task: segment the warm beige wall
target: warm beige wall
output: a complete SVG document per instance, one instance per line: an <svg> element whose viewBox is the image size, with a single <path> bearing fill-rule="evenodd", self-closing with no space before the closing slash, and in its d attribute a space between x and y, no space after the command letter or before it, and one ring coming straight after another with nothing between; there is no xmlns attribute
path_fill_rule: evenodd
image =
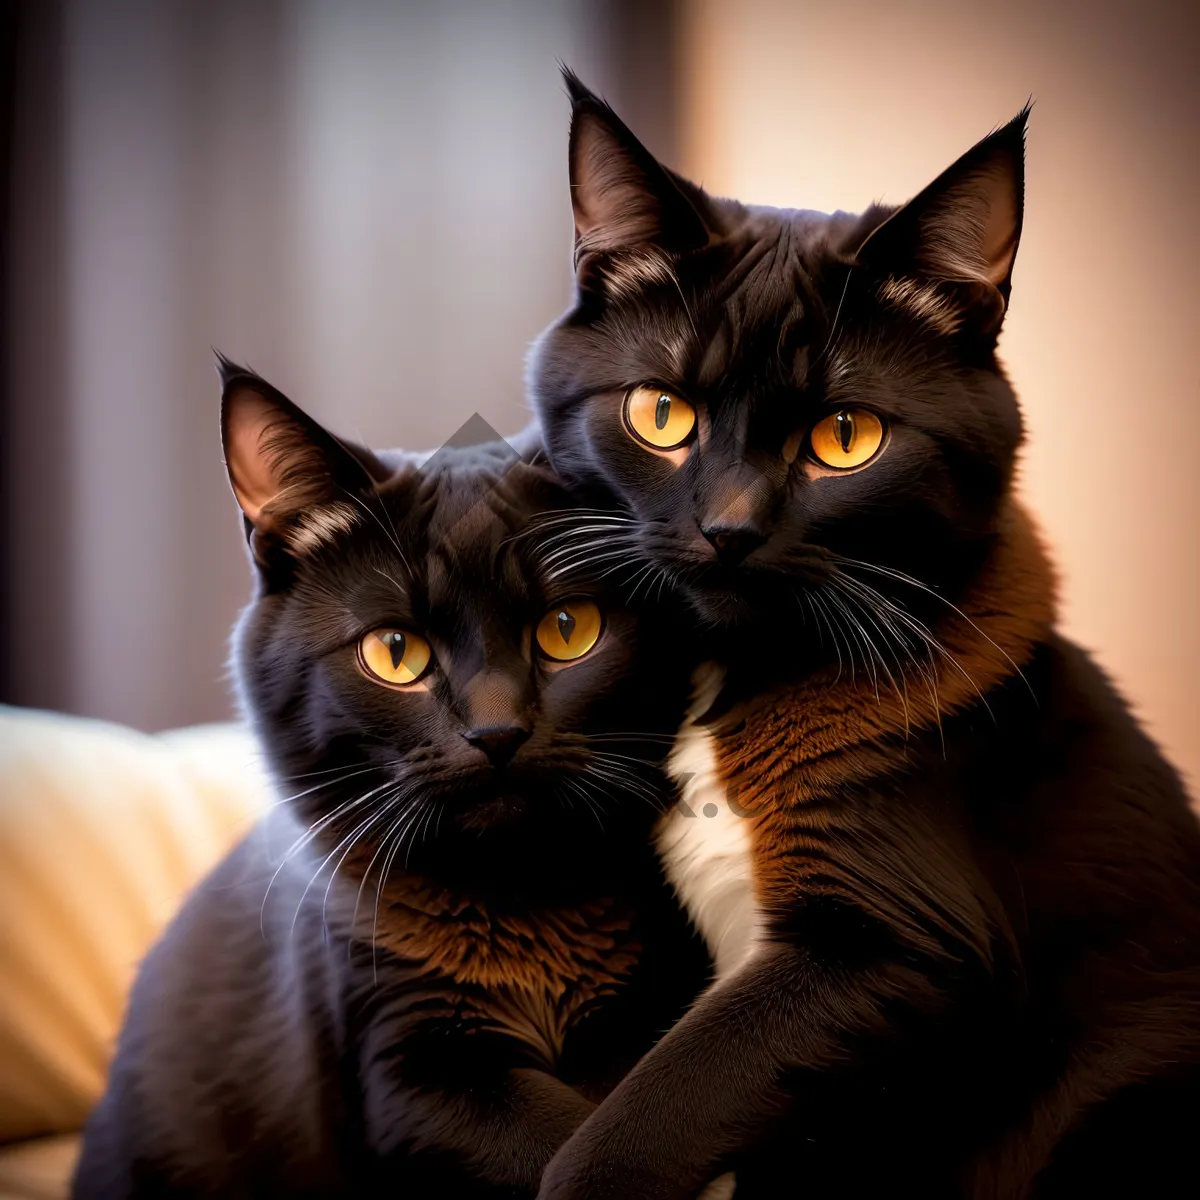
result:
<svg viewBox="0 0 1200 1200"><path fill-rule="evenodd" d="M1021 486L1055 548L1063 579L1064 629L1095 652L1196 789L1200 781L1200 638L1197 627L1200 407L1198 269L1198 6L1133 0L1085 4L791 0L686 0L684 50L687 101L682 169L712 190L750 201L808 208L858 210L873 199L900 201L915 192L993 126L1014 114L1031 93L1036 101L1029 132L1026 224L1002 352L1024 405L1029 433Z"/></svg>

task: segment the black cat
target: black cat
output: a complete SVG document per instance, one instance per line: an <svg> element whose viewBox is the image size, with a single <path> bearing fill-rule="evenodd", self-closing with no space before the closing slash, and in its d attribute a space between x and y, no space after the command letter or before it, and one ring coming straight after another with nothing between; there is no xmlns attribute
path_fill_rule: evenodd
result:
<svg viewBox="0 0 1200 1200"><path fill-rule="evenodd" d="M550 470L502 443L441 451L420 467L411 456L372 453L336 440L257 376L222 362L224 450L258 576L257 595L237 627L235 661L244 706L288 800L200 886L141 968L104 1098L89 1121L74 1190L77 1197L172 1196L532 1196L548 1157L701 987L707 962L663 882L647 838L665 791L657 767L682 710L686 680L678 628L648 609L637 615L618 603L560 535L600 520L574 511Z"/></svg>
<svg viewBox="0 0 1200 1200"><path fill-rule="evenodd" d="M687 597L712 654L672 761L688 808L712 820L666 816L657 838L669 876L716 957L719 980L568 1141L546 1172L541 1197L688 1197L720 1170L737 1166L740 1196L1166 1196L1174 1172L1194 1174L1194 1133L1200 1125L1200 832L1179 780L1093 663L1055 631L1052 576L1035 532L1011 493L1022 420L995 354L1022 226L1025 112L978 144L907 205L852 215L756 208L712 197L658 164L607 106L568 75L573 111L569 154L578 288L573 308L543 336L530 376L551 462L570 484L631 517L612 548Z"/></svg>

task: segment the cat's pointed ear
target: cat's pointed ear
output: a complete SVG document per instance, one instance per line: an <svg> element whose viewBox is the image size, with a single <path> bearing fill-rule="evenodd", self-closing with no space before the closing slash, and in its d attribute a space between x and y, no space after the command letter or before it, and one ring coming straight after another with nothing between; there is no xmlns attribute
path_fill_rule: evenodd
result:
<svg viewBox="0 0 1200 1200"><path fill-rule="evenodd" d="M699 212L665 168L651 155L607 104L588 89L569 69L562 70L572 107L569 144L569 172L575 228L575 266L581 282L585 282L592 265L599 257L652 251L679 252L706 244L709 232Z"/></svg>
<svg viewBox="0 0 1200 1200"><path fill-rule="evenodd" d="M1023 222L1025 134L1029 104L1015 118L976 144L912 200L896 211L868 235L854 254L857 261L895 278L948 286L950 294L966 306L980 308L983 321L999 329L1011 292L1011 278Z"/></svg>
<svg viewBox="0 0 1200 1200"><path fill-rule="evenodd" d="M246 520L247 534L253 556L260 567L269 568L282 556L295 558L350 530L364 517L361 499L373 491L375 478L384 478L385 470L368 451L341 442L259 376L218 354L218 368L222 382L222 437L225 460L232 489Z"/></svg>

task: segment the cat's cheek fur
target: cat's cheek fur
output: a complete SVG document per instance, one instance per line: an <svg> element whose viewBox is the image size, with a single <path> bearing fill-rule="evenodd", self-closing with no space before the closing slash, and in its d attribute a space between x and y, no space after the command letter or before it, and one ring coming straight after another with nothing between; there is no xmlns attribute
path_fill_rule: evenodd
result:
<svg viewBox="0 0 1200 1200"><path fill-rule="evenodd" d="M656 846L668 880L696 929L704 938L713 961L717 981L729 976L751 956L762 940L764 920L754 881L750 821L730 804L726 788L718 775L715 742L707 729L697 723L716 698L725 674L718 665L709 662L698 669L693 677L694 698L669 759L668 773L679 789L681 800L662 817L656 831Z"/></svg>

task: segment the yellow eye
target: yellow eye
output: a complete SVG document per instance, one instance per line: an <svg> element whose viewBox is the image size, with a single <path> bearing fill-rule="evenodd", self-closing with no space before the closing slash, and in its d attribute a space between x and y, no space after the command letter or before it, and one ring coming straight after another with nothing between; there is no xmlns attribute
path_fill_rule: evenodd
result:
<svg viewBox="0 0 1200 1200"><path fill-rule="evenodd" d="M625 421L628 428L637 439L657 449L674 449L683 444L691 434L696 424L696 412L688 402L661 389L642 386L634 389L627 396L624 408Z"/></svg>
<svg viewBox="0 0 1200 1200"><path fill-rule="evenodd" d="M585 599L573 599L552 607L538 623L535 633L538 646L547 657L557 661L572 661L580 658L595 646L602 632L602 617L599 609L592 601Z"/></svg>
<svg viewBox="0 0 1200 1200"><path fill-rule="evenodd" d="M826 466L838 469L850 469L864 464L876 454L884 440L884 427L879 418L868 410L860 408L842 409L824 418L813 427L810 436L812 456Z"/></svg>
<svg viewBox="0 0 1200 1200"><path fill-rule="evenodd" d="M379 682L391 685L406 685L418 681L427 670L431 661L431 650L429 644L417 635L396 628L379 628L368 633L361 639L358 649L359 663L366 674Z"/></svg>

